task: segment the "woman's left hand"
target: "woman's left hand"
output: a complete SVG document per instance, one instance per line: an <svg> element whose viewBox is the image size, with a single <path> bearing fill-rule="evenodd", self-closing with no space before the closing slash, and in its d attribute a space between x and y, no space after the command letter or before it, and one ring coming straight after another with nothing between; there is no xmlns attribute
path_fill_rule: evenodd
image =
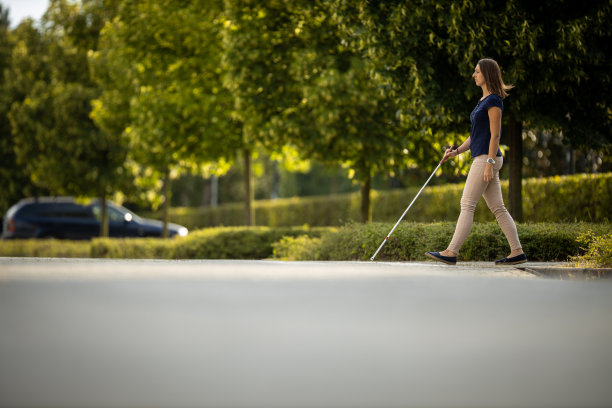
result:
<svg viewBox="0 0 612 408"><path fill-rule="evenodd" d="M487 163L485 167L484 174L484 181L488 183L489 182L493 180L494 176L493 170L493 166L491 164Z"/></svg>

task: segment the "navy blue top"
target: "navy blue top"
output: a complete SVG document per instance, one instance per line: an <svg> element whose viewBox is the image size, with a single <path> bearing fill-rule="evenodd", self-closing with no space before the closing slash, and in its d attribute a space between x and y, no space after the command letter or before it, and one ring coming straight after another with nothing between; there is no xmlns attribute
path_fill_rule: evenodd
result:
<svg viewBox="0 0 612 408"><path fill-rule="evenodd" d="M472 158L489 153L489 146L491 137L490 128L490 123L488 113L488 109L492 107L499 107L503 111L503 102L502 98L494 94L491 94L481 100L480 100L470 115L470 120L472 124L470 139L470 144L471 156ZM501 156L502 154L498 147L498 150L496 156ZM501 136L501 128L500 130L500 138Z"/></svg>

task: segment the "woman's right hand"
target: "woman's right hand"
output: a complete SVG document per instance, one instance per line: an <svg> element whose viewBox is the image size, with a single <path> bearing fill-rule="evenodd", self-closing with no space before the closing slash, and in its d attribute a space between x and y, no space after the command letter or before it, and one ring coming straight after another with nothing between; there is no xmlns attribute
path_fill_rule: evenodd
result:
<svg viewBox="0 0 612 408"><path fill-rule="evenodd" d="M452 146L446 150L442 160L442 163L446 161L450 158L452 157L456 157L458 155L458 151L456 150L456 146Z"/></svg>

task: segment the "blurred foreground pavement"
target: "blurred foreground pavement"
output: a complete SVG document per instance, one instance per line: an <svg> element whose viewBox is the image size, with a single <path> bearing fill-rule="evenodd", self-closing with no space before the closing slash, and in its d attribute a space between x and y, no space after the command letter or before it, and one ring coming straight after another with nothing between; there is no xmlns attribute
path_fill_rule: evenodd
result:
<svg viewBox="0 0 612 408"><path fill-rule="evenodd" d="M0 258L0 407L284 407L612 407L612 281L577 282L541 279L511 267L496 268L489 263L460 264L455 267L434 263L300 262L246 261L145 261Z"/></svg>

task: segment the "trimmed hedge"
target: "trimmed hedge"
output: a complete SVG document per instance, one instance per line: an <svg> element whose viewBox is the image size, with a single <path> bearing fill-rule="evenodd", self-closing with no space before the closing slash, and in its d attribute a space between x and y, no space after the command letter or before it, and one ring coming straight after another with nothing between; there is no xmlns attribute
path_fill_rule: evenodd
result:
<svg viewBox="0 0 612 408"><path fill-rule="evenodd" d="M195 231L183 238L168 239L164 240L152 238L148 239L136 238L117 239L103 238L94 239L91 244L91 256L97 258L151 258L174 259L262 259L272 257L272 244L280 240L284 237L295 237L305 235L319 238L328 228L310 228L306 227L292 228L248 227L222 227Z"/></svg>
<svg viewBox="0 0 612 408"><path fill-rule="evenodd" d="M392 223L374 223L370 224L349 224L340 228L313 228L223 227L196 231L184 238L165 239L153 238L131 238L123 239L101 238L90 241L37 240L17 241L0 241L0 256L77 257L187 259L262 259L269 258L297 260L369 260L393 225ZM612 224L579 224L517 224L522 245L531 261L564 261L581 256L591 264L612 258ZM404 261L425 260L424 252L429 250L436 251L446 248L453 235L455 224L450 222L428 224L403 222L397 228L376 259L380 261ZM475 223L469 236L460 253L460 260L490 261L506 256L509 251L508 245L497 223Z"/></svg>
<svg viewBox="0 0 612 408"><path fill-rule="evenodd" d="M257 224L270 227L282 227L307 225L312 226L339 226L350 220L359 220L359 196L355 194L341 194L328 196L283 198L274 200L259 200L254 202L255 218ZM240 226L244 224L244 203L233 203L212 207L184 207L170 208L168 221L186 226L190 230L224 226ZM142 214L151 218L161 219L161 213ZM373 192L373 197L378 193Z"/></svg>
<svg viewBox="0 0 612 408"><path fill-rule="evenodd" d="M320 238L285 238L274 245L274 257L278 259L299 260L368 260L375 252L394 224L374 223L372 224L351 224L332 232L325 234ZM570 258L584 253L585 249L579 240L580 236L589 232L595 236L609 234L612 229L612 224L580 224L521 224L517 226L523 249L531 261L566 261ZM424 254L427 251L440 251L446 248L454 234L455 223L437 223L429 224L404 222L400 224L378 255L376 261L402 261L429 260ZM502 231L496 223L475 223L459 255L459 260L468 261L490 261L507 256L510 250Z"/></svg>
<svg viewBox="0 0 612 408"><path fill-rule="evenodd" d="M90 241L71 241L51 239L29 239L27 240L0 240L0 256L5 257L52 257L75 258L88 258L90 255Z"/></svg>
<svg viewBox="0 0 612 408"><path fill-rule="evenodd" d="M173 259L174 249L184 238L176 238L172 239L150 238L96 238L91 241L90 257L95 258L141 259Z"/></svg>
<svg viewBox="0 0 612 408"><path fill-rule="evenodd" d="M523 181L523 209L525 222L609 222L612 199L612 173L599 174L585 174L537 179L531 178ZM256 201L254 205L256 224L272 227L308 225L313 226L340 226L351 220L359 220L360 197L358 193L339 195ZM406 220L413 222L453 221L458 218L464 183L439 186L430 186L425 189L408 214ZM231 226L244 224L244 204L236 203L212 207L185 207L170 209L169 220L192 229L206 228L220 225ZM420 187L408 189L372 192L373 220L377 222L395 222L415 196ZM494 221L494 217L481 199L475 215L475 221L480 222ZM508 182L502 181L502 194L507 198ZM148 215L159 219L158 213Z"/></svg>
<svg viewBox="0 0 612 408"><path fill-rule="evenodd" d="M272 257L272 244L286 237L296 237L300 236L319 237L326 232L334 231L334 228L287 227L281 228L257 227L220 227L194 231L186 237L166 239L156 238L96 238L90 241L75 241L50 239L40 240L8 240L0 241L0 256L15 257L114 258L131 259L263 259Z"/></svg>

